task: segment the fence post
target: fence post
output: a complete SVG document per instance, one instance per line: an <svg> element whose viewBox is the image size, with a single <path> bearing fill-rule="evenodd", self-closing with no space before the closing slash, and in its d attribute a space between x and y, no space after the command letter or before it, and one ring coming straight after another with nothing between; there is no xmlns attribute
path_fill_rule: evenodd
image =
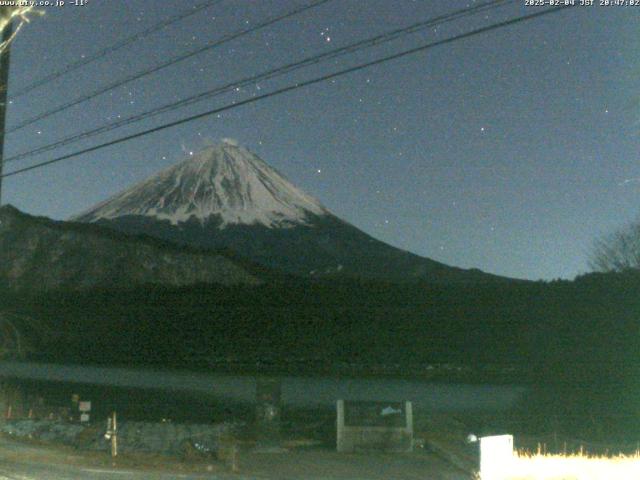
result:
<svg viewBox="0 0 640 480"><path fill-rule="evenodd" d="M345 424L344 400L337 400L337 452L343 452L346 450L345 441L345 436L344 432Z"/></svg>
<svg viewBox="0 0 640 480"><path fill-rule="evenodd" d="M117 457L118 453L117 440L117 426L116 411L112 412L112 424L111 447L111 452L112 458L113 458Z"/></svg>
<svg viewBox="0 0 640 480"><path fill-rule="evenodd" d="M105 439L110 440L111 448L111 455L114 460L118 453L117 446L117 424L116 413L114 410L107 420L107 430L105 434Z"/></svg>

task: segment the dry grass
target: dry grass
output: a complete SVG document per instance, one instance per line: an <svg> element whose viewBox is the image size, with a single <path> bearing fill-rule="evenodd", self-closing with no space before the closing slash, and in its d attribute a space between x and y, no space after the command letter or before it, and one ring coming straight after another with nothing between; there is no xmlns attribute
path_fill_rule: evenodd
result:
<svg viewBox="0 0 640 480"><path fill-rule="evenodd" d="M550 454L519 452L515 452L509 466L505 465L501 473L495 476L495 480L632 480L640 479L640 452L630 456L623 455L609 456L594 456L583 453L565 455L559 454ZM494 480L493 478L486 479L482 480Z"/></svg>

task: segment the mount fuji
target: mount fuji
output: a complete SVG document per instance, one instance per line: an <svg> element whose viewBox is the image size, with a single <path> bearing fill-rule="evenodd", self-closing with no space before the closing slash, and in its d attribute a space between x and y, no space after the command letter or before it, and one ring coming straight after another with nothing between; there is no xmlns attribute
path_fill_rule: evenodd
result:
<svg viewBox="0 0 640 480"><path fill-rule="evenodd" d="M503 279L474 269L466 270L446 265L391 246L375 239L334 215L317 200L297 188L282 175L253 153L231 141L227 140L189 157L182 162L160 172L74 217L72 221L96 223L127 233L150 235L179 244L208 248L230 249L253 261L288 273L305 276L331 276L400 281L422 280L440 283L481 282Z"/></svg>

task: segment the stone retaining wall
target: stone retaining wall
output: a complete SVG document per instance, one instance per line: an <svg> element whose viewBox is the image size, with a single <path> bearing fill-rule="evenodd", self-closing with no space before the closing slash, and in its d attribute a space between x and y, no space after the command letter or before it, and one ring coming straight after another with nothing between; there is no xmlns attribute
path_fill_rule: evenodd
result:
<svg viewBox="0 0 640 480"><path fill-rule="evenodd" d="M216 454L221 446L235 438L240 433L241 425L229 423L215 424L185 424L120 421L118 425L118 447L120 452L144 452L176 455L197 452L203 454ZM107 450L111 447L109 441L105 439L106 423L86 425L49 420L20 419L22 420L8 420L0 423L0 433L22 438L30 438L52 443L60 443L90 450Z"/></svg>

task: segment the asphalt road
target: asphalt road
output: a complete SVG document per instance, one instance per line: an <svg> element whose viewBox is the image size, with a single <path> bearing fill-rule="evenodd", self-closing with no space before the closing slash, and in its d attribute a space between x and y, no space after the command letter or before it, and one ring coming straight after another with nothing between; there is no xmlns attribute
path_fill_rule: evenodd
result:
<svg viewBox="0 0 640 480"><path fill-rule="evenodd" d="M225 478L218 475L201 475L154 472L150 473L127 470L113 470L60 465L50 465L32 462L20 463L0 461L0 480L78 480L85 479L94 480L132 479L137 480L188 479L205 479L212 480ZM233 478L239 480L238 476Z"/></svg>
<svg viewBox="0 0 640 480"><path fill-rule="evenodd" d="M214 474L191 474L148 472L122 469L114 470L109 469L80 467L71 465L54 465L32 462L5 462L0 460L0 480L110 480L117 479L150 480L178 479L193 480L197 479L218 480L269 480L273 479L284 480L337 480L376 480L381 477L391 479L395 478L391 472L378 471L374 476L370 476L371 472L367 471L336 476L332 473L326 472L318 476L303 473L299 475L288 472L283 476L257 476ZM424 469L419 476L411 475L405 478L413 479L446 480L467 480L471 477L447 468L444 471L440 469ZM386 476L387 472L392 476Z"/></svg>
<svg viewBox="0 0 640 480"><path fill-rule="evenodd" d="M70 453L68 449L60 449L53 447L31 445L0 438L0 480L111 480L115 479L154 480L184 479L189 480L201 479L214 480L254 480L250 477L235 476L215 473L207 474L180 473L174 471L166 473L124 468L113 468L100 465L91 465L92 459L81 454Z"/></svg>
<svg viewBox="0 0 640 480"><path fill-rule="evenodd" d="M24 444L0 438L0 480L106 480L121 479L144 480L195 479L220 480L423 480L470 480L470 475L464 473L433 454L421 453L403 455L393 454L338 454L329 450L309 451L293 451L283 454L261 453L244 453L240 460L241 474L226 473L219 465L211 465L212 471L208 472L205 464L190 465L191 472L176 470L175 465L164 468L159 462L152 471L142 468L112 467L101 457L88 456L84 453L68 449Z"/></svg>

